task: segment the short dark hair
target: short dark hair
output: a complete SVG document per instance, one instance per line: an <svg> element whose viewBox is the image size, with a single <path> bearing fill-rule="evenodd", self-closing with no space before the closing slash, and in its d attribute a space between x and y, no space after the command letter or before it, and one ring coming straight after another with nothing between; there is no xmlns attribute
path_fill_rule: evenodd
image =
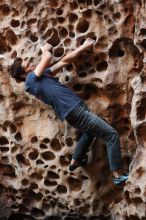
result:
<svg viewBox="0 0 146 220"><path fill-rule="evenodd" d="M14 61L10 69L10 73L13 78L14 78L18 81L25 81L25 78L20 75L25 73L25 70L23 66L22 65L22 60L23 62L22 58L17 57Z"/></svg>

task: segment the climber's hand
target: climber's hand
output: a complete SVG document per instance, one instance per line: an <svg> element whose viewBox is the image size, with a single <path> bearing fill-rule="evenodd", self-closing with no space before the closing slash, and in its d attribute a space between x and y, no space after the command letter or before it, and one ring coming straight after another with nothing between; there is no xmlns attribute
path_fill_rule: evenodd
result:
<svg viewBox="0 0 146 220"><path fill-rule="evenodd" d="M52 46L51 44L46 43L44 46L40 47L43 54L44 53L49 52L51 50Z"/></svg>

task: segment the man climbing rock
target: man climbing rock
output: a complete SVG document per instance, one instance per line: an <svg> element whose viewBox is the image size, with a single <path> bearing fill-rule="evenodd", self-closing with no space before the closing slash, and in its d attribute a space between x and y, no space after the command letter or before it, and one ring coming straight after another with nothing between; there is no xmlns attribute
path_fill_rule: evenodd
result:
<svg viewBox="0 0 146 220"><path fill-rule="evenodd" d="M72 158L71 164L69 168L71 172L77 168L77 167L85 165L87 161L86 153L89 146L95 137L100 137L105 141L107 148L108 157L110 168L113 173L114 178L113 179L114 184L119 184L126 181L128 177L128 174L123 174L121 170L122 168L120 145L119 137L117 131L113 128L107 123L99 117L91 112L81 98L78 97L73 91L62 84L54 77L62 68L71 63L83 52L94 45L94 40L88 38L85 42L76 49L66 55L59 61L55 64L51 66L52 56L50 52L52 45L46 44L41 48L42 52L41 60L35 68L32 64L27 64L23 62L21 58L16 58L12 67L11 74L15 79L25 81L25 85L26 91L33 95L48 105L51 105L54 110L62 121L66 120L73 127L82 131L82 135L78 143Z"/></svg>

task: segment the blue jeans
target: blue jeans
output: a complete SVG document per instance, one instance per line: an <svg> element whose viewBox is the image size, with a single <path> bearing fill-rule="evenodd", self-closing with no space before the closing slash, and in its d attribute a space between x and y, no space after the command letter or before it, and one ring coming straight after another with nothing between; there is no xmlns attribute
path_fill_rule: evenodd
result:
<svg viewBox="0 0 146 220"><path fill-rule="evenodd" d="M107 149L108 157L110 168L112 170L116 170L121 168L122 166L121 158L120 143L119 136L116 130L113 128L101 118L91 112L86 105L82 102L80 102L69 114L66 118L67 122L72 126L77 129L78 129L83 133L78 143L72 158L78 161L85 156L89 146L95 137L99 137L103 139L105 141Z"/></svg>

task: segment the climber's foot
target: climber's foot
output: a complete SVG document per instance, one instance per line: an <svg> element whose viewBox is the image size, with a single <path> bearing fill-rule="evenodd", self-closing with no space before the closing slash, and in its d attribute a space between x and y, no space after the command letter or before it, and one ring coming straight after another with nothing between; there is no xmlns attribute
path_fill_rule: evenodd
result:
<svg viewBox="0 0 146 220"><path fill-rule="evenodd" d="M69 165L69 170L72 171L73 171L79 167L80 166L85 166L87 164L88 160L88 156L87 156L83 158L78 161L74 160L73 163L71 163L70 167Z"/></svg>
<svg viewBox="0 0 146 220"><path fill-rule="evenodd" d="M119 185L126 182L128 178L128 175L130 174L125 173L127 174L123 174L116 178L116 177L113 178L113 182L115 185Z"/></svg>

